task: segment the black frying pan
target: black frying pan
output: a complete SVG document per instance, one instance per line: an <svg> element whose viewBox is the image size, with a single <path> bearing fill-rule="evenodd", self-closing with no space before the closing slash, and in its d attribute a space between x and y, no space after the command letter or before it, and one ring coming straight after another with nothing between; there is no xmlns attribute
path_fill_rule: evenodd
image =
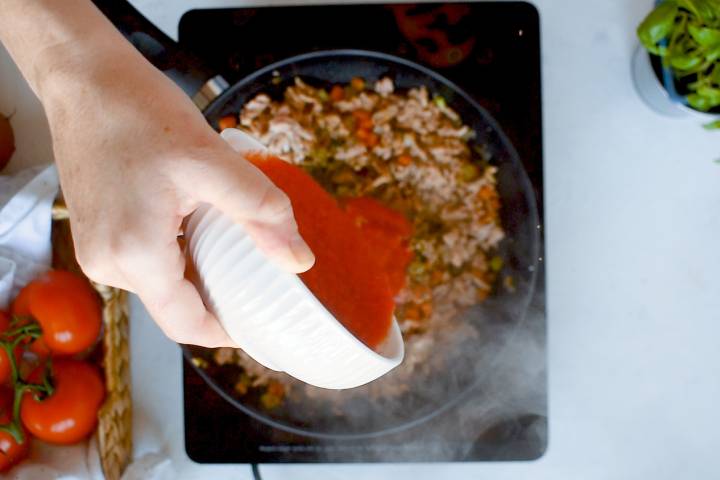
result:
<svg viewBox="0 0 720 480"><path fill-rule="evenodd" d="M371 393L395 382L403 366L360 390L333 392L331 402L289 397L282 406L269 413L260 407L258 396L248 395L238 398L233 387L237 377L236 369L212 367L198 372L212 388L242 411L272 426L296 433L319 438L358 438L375 436L412 427L439 414L461 401L474 389L487 388L486 381L499 352L524 320L535 285L540 239L536 201L529 179L515 150L491 115L458 87L434 71L400 58L382 53L352 50L314 52L292 57L261 69L224 90L208 102L201 100L208 123L216 127L220 117L238 112L247 101L262 92L278 99L297 75L316 86L347 83L355 76L371 81L390 75L399 90L425 85L432 94L441 95L476 133L475 143L485 146L498 169L498 188L502 203L501 218L506 237L501 246L504 263L503 275L511 275L516 283L514 291L500 289L488 300L466 312L462 317L477 333L476 337L452 338L452 334L436 338L437 352L430 361L429 374L415 375L402 396L372 397ZM193 97L212 75L199 59L182 50L124 1L95 0L95 2L129 40L153 63ZM185 356L211 358L213 351L193 346L183 346Z"/></svg>

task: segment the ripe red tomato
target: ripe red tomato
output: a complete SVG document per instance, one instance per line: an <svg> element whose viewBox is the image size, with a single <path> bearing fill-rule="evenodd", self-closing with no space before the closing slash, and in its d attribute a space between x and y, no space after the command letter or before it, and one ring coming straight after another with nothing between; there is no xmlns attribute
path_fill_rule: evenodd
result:
<svg viewBox="0 0 720 480"><path fill-rule="evenodd" d="M30 437L25 431L25 438L22 444L18 444L11 434L0 430L0 472L4 472L24 458L29 451L30 445ZM13 391L7 387L0 387L0 424L7 425L11 420L12 415Z"/></svg>
<svg viewBox="0 0 720 480"><path fill-rule="evenodd" d="M66 359L57 359L52 364L54 392L46 398L37 400L32 393L26 393L21 402L21 418L23 424L31 434L49 443L62 444L71 444L80 441L93 431L97 420L97 414L104 397L104 386L100 373L96 367L88 362ZM30 374L29 381L39 383L43 372L42 366Z"/></svg>
<svg viewBox="0 0 720 480"><path fill-rule="evenodd" d="M70 272L54 270L44 274L23 288L13 304L12 310L15 315L31 315L38 321L43 332L42 340L53 355L71 355L85 351L93 345L98 337L101 325L101 306L96 293L86 279Z"/></svg>

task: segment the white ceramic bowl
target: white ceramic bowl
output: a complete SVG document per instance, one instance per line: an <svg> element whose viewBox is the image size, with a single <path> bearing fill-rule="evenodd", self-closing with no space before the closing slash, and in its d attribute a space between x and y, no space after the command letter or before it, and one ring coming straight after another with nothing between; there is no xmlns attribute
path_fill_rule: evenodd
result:
<svg viewBox="0 0 720 480"><path fill-rule="evenodd" d="M258 362L271 369L283 371L309 384L329 389L342 389L360 386L383 375L401 363L404 353L404 346L399 328L394 318L388 336L376 351L369 348L347 330L314 296L297 275L284 271L257 248L242 227L210 205L203 205L189 217L185 231L188 253L197 273L196 283L207 306L217 317L229 335L241 348ZM264 151L262 144L237 129L227 129L222 132L223 137L237 152Z"/></svg>

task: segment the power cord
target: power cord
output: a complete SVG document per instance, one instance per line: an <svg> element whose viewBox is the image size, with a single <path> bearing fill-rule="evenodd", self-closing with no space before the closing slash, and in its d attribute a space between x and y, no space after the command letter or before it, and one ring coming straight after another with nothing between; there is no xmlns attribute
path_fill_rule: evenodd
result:
<svg viewBox="0 0 720 480"><path fill-rule="evenodd" d="M259 471L259 467L257 463L252 463L251 466L254 479L255 480L262 480L262 477Z"/></svg>

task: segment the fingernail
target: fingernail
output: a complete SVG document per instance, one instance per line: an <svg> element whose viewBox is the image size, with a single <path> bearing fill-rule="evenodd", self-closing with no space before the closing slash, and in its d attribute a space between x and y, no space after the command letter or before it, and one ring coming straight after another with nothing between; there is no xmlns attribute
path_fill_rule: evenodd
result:
<svg viewBox="0 0 720 480"><path fill-rule="evenodd" d="M290 249L296 261L302 269L303 272L311 267L315 261L315 257L306 242L297 234L290 242Z"/></svg>

